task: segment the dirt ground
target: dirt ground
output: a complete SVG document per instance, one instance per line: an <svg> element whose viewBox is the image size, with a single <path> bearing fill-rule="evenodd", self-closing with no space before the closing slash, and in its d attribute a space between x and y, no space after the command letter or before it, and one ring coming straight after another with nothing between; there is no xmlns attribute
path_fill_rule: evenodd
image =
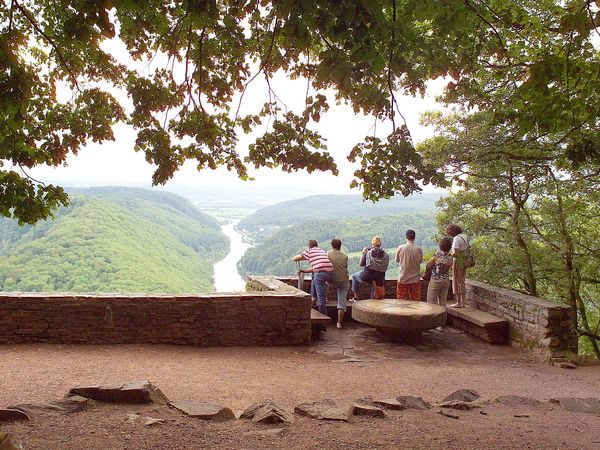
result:
<svg viewBox="0 0 600 450"><path fill-rule="evenodd" d="M419 345L405 345L379 341L373 330L356 324L348 324L342 331L330 327L321 340L310 347L256 348L208 348L148 345L61 345L39 344L0 346L0 408L19 403L38 403L62 398L71 387L89 384L106 384L147 379L160 388L169 399L218 403L239 411L253 403L270 398L291 412L296 404L330 398L345 408L354 399L366 397L420 396L434 405L459 388L475 389L483 398L492 400L501 395L517 395L542 401L539 405L489 403L478 409L454 412L460 419L441 416L435 406L427 411L388 411L384 419L355 418L349 423L319 421L297 416L294 423L282 428L257 425L243 420L221 423L213 423L187 417L166 406L101 405L88 411L60 416L35 417L31 422L0 423L0 431L12 433L25 448L56 449L294 448L581 448L600 449L600 415L570 412L547 402L552 397L600 397L600 366L580 367L570 370L530 361L524 352L505 346L489 346L448 327L442 333L428 332ZM165 419L165 423L146 427L141 420L126 420L129 413Z"/></svg>

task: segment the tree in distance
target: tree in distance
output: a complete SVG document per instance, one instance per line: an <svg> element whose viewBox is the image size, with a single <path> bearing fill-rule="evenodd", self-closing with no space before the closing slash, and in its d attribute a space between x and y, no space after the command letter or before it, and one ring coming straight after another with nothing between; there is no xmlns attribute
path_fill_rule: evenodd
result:
<svg viewBox="0 0 600 450"><path fill-rule="evenodd" d="M58 166L87 143L114 140L113 126L119 122L131 126L137 133L135 149L145 153L147 162L156 165L152 183L164 184L186 160L195 160L199 170L224 166L247 180L247 167L278 167L286 171L339 171L315 125L329 108L326 92L333 91L337 102L350 104L356 112L370 116L386 128L387 137L369 135L350 149L347 158L357 166L351 186L361 188L365 198L373 200L420 190L419 183L444 186L447 182L441 169L426 162L415 148L397 100L398 93L424 94L427 80L445 76L448 83L442 101L479 111L488 111L515 136L548 144L559 149L560 157L569 163L599 162L598 114L600 110L598 83L598 51L591 42L600 21L598 0L446 0L361 0L355 1L309 0L184 0L175 2L116 0L4 0L0 5L0 214L31 224L69 201L64 189L34 180L26 171L39 164ZM277 73L307 81L304 111L288 111L269 81ZM101 45L110 38L122 41L130 59L145 64L164 57L165 64L151 73L137 71L118 61ZM245 91L257 77L266 79L268 101L249 114L239 114ZM239 154L236 147L240 133L248 133L260 126L264 130L249 147L247 157ZM235 93L241 93L240 104L233 103ZM69 91L68 102L57 91Z"/></svg>

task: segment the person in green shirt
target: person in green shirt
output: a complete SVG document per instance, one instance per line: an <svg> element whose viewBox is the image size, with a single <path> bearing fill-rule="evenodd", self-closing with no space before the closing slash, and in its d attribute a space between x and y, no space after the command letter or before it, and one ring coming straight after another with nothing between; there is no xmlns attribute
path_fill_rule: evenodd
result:
<svg viewBox="0 0 600 450"><path fill-rule="evenodd" d="M342 329L342 322L345 316L347 292L349 287L348 256L341 252L342 241L338 239L333 239L331 242L332 249L327 254L327 255L333 266L333 281L328 283L332 287L336 288L337 294L337 309L338 313L337 328Z"/></svg>

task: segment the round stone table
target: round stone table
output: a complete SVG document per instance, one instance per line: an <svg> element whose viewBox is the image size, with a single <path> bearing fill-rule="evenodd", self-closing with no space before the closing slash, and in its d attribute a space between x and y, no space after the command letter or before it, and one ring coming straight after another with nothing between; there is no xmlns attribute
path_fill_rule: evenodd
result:
<svg viewBox="0 0 600 450"><path fill-rule="evenodd" d="M434 304L418 301L389 299L375 300L371 299L356 302L352 306L352 319L376 327L378 334L390 340L406 342L413 342L419 340L423 331L442 326L446 323L446 312L444 307Z"/></svg>

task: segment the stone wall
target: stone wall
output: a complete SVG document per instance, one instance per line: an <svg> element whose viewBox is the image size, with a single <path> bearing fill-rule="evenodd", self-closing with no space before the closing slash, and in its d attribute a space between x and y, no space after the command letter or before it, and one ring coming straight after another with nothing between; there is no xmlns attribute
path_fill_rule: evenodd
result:
<svg viewBox="0 0 600 450"><path fill-rule="evenodd" d="M397 279L386 279L385 284L386 298L396 298L396 289ZM368 299L370 296L370 289L368 284L362 283L359 290L359 299ZM290 286L297 287L298 277L277 277L277 279ZM426 298L428 282L424 281L421 281L421 300L426 302ZM328 290L328 301L334 302L337 301L337 296L336 289L330 287ZM307 277L304 281L303 291L310 292L311 280L307 274ZM347 296L348 299L352 297L352 293L349 289ZM451 293L449 293L449 297L451 300ZM349 288L351 284L349 281Z"/></svg>
<svg viewBox="0 0 600 450"><path fill-rule="evenodd" d="M42 342L95 344L110 343L143 343L178 344L204 346L260 346L309 345L311 337L310 312L310 297L296 290L282 291L264 289L263 292L244 292L220 294L180 295L76 295L60 294L0 293L0 343Z"/></svg>
<svg viewBox="0 0 600 450"><path fill-rule="evenodd" d="M468 279L466 283L467 293L466 301L469 305L492 314L506 319L509 323L509 341L512 345L526 350L532 353L537 359L548 360L572 359L578 352L578 340L573 328L573 319L576 312L569 306L553 302Z"/></svg>

